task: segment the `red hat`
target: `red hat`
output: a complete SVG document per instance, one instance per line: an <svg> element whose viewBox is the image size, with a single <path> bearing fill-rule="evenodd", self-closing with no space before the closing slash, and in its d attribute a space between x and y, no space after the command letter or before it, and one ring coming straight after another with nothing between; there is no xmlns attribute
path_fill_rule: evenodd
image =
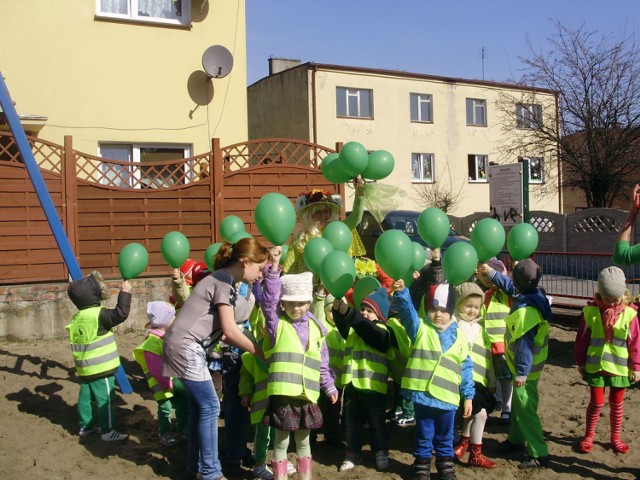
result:
<svg viewBox="0 0 640 480"><path fill-rule="evenodd" d="M197 263L199 263L192 259L187 259L182 265L180 268L181 273L185 276L187 276L192 270L196 265Z"/></svg>
<svg viewBox="0 0 640 480"><path fill-rule="evenodd" d="M212 273L209 271L207 266L205 262L200 262L196 263L192 270L192 281L194 286L201 280Z"/></svg>
<svg viewBox="0 0 640 480"><path fill-rule="evenodd" d="M453 300L453 295L450 295L450 284L436 284L428 287L425 304L425 308L429 309L438 307L445 308L449 313L453 313L454 309Z"/></svg>

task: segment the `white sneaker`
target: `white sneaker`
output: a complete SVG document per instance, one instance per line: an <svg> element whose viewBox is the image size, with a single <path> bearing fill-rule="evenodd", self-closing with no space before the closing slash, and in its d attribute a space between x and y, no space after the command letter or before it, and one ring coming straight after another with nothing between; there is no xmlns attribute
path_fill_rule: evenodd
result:
<svg viewBox="0 0 640 480"><path fill-rule="evenodd" d="M120 433L114 430L109 431L111 432L102 433L100 439L101 437L101 440L106 442L121 441L125 440L129 437L127 436L129 435Z"/></svg>
<svg viewBox="0 0 640 480"><path fill-rule="evenodd" d="M298 472L294 464L288 460L287 461L287 474L289 475L293 475Z"/></svg>
<svg viewBox="0 0 640 480"><path fill-rule="evenodd" d="M380 450L375 453L375 458L376 466L378 470L385 470L388 468L389 464L388 456L387 455L383 450Z"/></svg>
<svg viewBox="0 0 640 480"><path fill-rule="evenodd" d="M254 479L268 480L272 480L274 477L273 473L269 467L265 464L261 465L255 466L252 471Z"/></svg>
<svg viewBox="0 0 640 480"><path fill-rule="evenodd" d="M361 464L361 459L354 459L346 458L342 463L339 469L339 472L342 472L351 470L355 468L355 466Z"/></svg>

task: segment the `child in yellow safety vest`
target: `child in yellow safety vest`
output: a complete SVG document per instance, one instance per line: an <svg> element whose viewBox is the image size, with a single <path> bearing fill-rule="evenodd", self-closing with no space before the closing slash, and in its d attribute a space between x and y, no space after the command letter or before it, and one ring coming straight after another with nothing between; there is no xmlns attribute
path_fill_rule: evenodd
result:
<svg viewBox="0 0 640 480"><path fill-rule="evenodd" d="M77 374L81 383L78 401L78 410L80 418L80 436L85 437L98 431L93 419L93 404L97 407L101 441L123 441L129 436L118 432L114 428L115 372L120 365L120 358L112 329L126 320L130 312L131 298L131 284L125 280L121 286L116 307L111 309L101 306L101 301L108 298L109 288L104 282L99 272L94 272L84 278L70 283L68 287L68 296L78 309L67 328L69 332L72 352Z"/></svg>
<svg viewBox="0 0 640 480"><path fill-rule="evenodd" d="M478 267L479 275L484 276L512 298L512 306L509 314L506 318L505 353L507 364L514 378L513 385L511 421L508 437L497 449L498 453L507 454L527 449L527 457L517 466L521 470L543 468L548 465L548 450L538 412L539 399L538 382L548 355L548 345L549 321L552 317L551 307L548 298L538 286L541 276L540 268L532 259L528 258L519 261L512 271L512 279L484 264Z"/></svg>
<svg viewBox="0 0 640 480"><path fill-rule="evenodd" d="M470 418L472 411L472 403L475 392L472 375L473 367L468 342L459 331L456 319L453 315L453 295L449 293L450 287L446 284L428 286L423 304L428 308L424 319L419 317L403 280L398 278L393 285L394 290L393 303L411 341L411 350L401 385L401 393L414 402L416 424L415 428L413 480L429 480L432 456L436 457L436 467L440 480L457 480L454 465L454 450L453 445L455 417L459 404L463 402L463 418Z"/></svg>
<svg viewBox="0 0 640 480"><path fill-rule="evenodd" d="M343 365L342 382L345 386L345 419L347 446L345 459L340 467L341 472L350 470L362 462L362 451L364 430L363 425L368 422L371 436L371 448L375 455L376 469L385 471L388 467L388 438L386 427L387 382L389 375L389 358L393 351L390 347L390 334L385 325L389 310L388 292L385 288L379 287L361 301L359 311L354 310L343 300L334 300L332 314L341 335L346 341Z"/></svg>
<svg viewBox="0 0 640 480"><path fill-rule="evenodd" d="M133 351L134 358L141 367L146 378L150 389L157 403L158 427L161 443L166 446L174 446L177 442L172 425L172 415L174 408L176 415L176 430L181 433L186 431L188 424L188 403L184 387L179 379L162 375L163 358L162 360L163 338L166 331L175 319L175 308L170 304L163 301L152 301L147 304L147 315L149 319L149 329L144 342Z"/></svg>
<svg viewBox="0 0 640 480"><path fill-rule="evenodd" d="M469 344L470 354L473 364L473 376L475 392L472 405L472 416L464 420L460 442L454 450L456 456L459 460L470 450L468 461L469 466L484 468L494 468L496 463L486 458L482 453L482 442L484 430L488 416L495 408L496 400L494 395L496 382L492 366L490 344L488 336L480 321L482 317L480 314L483 303L484 293L475 282L465 282L454 287L455 295L455 316L458 321L459 330L466 338Z"/></svg>
<svg viewBox="0 0 640 480"><path fill-rule="evenodd" d="M612 266L604 269L600 272L597 282L597 290L592 301L584 308L575 341L574 356L580 375L590 386L590 399L586 412L586 421L585 434L578 446L580 452L588 454L593 448L596 425L604 404L605 396L605 387L609 387L610 427L610 440L613 451L624 454L629 451L629 446L619 438L622 428L624 393L626 388L640 380L640 325L638 321L636 308L631 304L631 298L626 286L626 279L623 271L617 267Z"/></svg>
<svg viewBox="0 0 640 480"><path fill-rule="evenodd" d="M322 415L317 403L321 389L334 404L339 398L329 368L329 357L325 337L328 329L310 312L313 290L313 274L308 272L280 277L279 261L282 254L281 247L272 247L271 252L272 263L263 281L262 308L265 318L265 334L263 348L266 361L269 366L269 377L267 389L269 401L263 420L263 424L276 427L276 436L272 466L276 480L287 480L287 451L291 432L295 432L298 478L302 480L310 480L312 475L312 462L310 442L310 430L319 428L322 424Z"/></svg>
<svg viewBox="0 0 640 480"><path fill-rule="evenodd" d="M508 367L505 355L505 341L506 325L505 320L510 311L511 301L508 295L502 291L484 276L478 276L478 281L484 292L484 302L481 313L483 326L491 344L491 354L493 370L497 381L496 385L497 389L496 394L497 403L496 408L501 408L500 423L509 426L511 414L511 406L513 386L513 377ZM503 274L507 275L507 269L503 262L494 257L485 262L489 267Z"/></svg>

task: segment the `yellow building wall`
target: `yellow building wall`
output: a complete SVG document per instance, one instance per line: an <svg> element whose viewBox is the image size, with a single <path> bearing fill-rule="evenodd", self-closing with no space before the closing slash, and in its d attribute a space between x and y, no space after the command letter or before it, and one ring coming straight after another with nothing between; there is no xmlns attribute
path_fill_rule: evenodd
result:
<svg viewBox="0 0 640 480"><path fill-rule="evenodd" d="M467 155L472 154L485 154L490 161L506 164L517 162L517 156L506 159L499 146L514 140L509 136L520 134L515 129L507 136L501 127L505 119L497 118L497 103L502 101L503 89L472 84L431 81L388 75L319 70L316 79L318 144L332 145L337 141L359 141L369 150L383 149L392 153L395 160L394 172L382 182L406 189L408 196L402 208L423 210L418 201L418 190L422 184L413 183L411 172L411 153L431 153L435 155L435 180L441 185L450 186L453 191L463 190L459 204L449 214L462 216L477 212L489 211L489 183L469 182ZM338 86L373 90L373 119L336 118L336 90ZM559 211L555 158L545 158L551 184L545 189L534 185L530 186L530 210ZM433 124L414 123L410 121L410 93L432 94L433 98ZM466 126L466 98L486 99L488 127ZM555 118L554 97L547 94L544 99L545 115ZM347 210L352 203L352 199L346 198ZM523 151L523 155L538 156Z"/></svg>
<svg viewBox="0 0 640 480"><path fill-rule="evenodd" d="M220 137L222 146L247 140L245 0L191 0L191 28L97 19L95 0L22 0L0 2L0 68L19 115L34 114L49 117L38 137L61 144L65 135L73 135L74 149L97 155L99 142L147 143L175 143L192 145L192 154L210 151L212 137ZM207 80L200 60L204 52L210 45L222 45L234 55L234 67L226 78Z"/></svg>

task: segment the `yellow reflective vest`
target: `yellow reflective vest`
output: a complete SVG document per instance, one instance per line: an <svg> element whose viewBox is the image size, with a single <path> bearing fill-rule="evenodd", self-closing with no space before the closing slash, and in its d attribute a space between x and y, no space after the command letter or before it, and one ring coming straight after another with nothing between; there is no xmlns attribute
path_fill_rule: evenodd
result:
<svg viewBox="0 0 640 480"><path fill-rule="evenodd" d="M275 345L271 346L268 335L264 337L265 346L264 351L269 370L268 395L281 395L292 397L305 398L313 403L317 403L320 390L321 349L324 339L322 331L313 319L309 319L309 336L307 349L305 352L294 328L285 317L281 317L277 327Z"/></svg>
<svg viewBox="0 0 640 480"><path fill-rule="evenodd" d="M393 351L386 352L382 352L368 345L352 328L349 333L345 346L343 366L344 365L341 383L347 386L350 382L356 389L374 391L386 395L387 391L388 367L388 356L393 355ZM385 327L376 323L376 328L385 328Z"/></svg>
<svg viewBox="0 0 640 480"><path fill-rule="evenodd" d="M473 363L473 381L481 384L487 387L489 383L490 370L492 369L491 344L487 334L482 327L474 342L470 347L470 357ZM459 335L463 335L463 333L459 331Z"/></svg>
<svg viewBox="0 0 640 480"><path fill-rule="evenodd" d="M631 322L636 315L636 311L629 307L625 308L616 320L613 326L613 339L609 342L605 342L604 328L599 308L595 306L586 306L583 311L586 326L591 330L591 335L585 367L585 371L589 373L595 373L603 371L619 376L629 376L629 355L627 342L629 335Z"/></svg>
<svg viewBox="0 0 640 480"><path fill-rule="evenodd" d="M406 330L398 318L394 317L390 317L387 322L386 325L389 330L392 331L398 344L397 348L393 344L391 345L394 351L394 355L389 358L389 373L395 383L400 384L404 375L411 349L411 341L407 334Z"/></svg>
<svg viewBox="0 0 640 480"><path fill-rule="evenodd" d="M328 330L329 330L325 340L326 340L329 356L329 366L335 374L335 387L339 389L344 388L345 386L342 381L342 377L344 370L344 363L345 341L338 330L335 326L327 325Z"/></svg>
<svg viewBox="0 0 640 480"><path fill-rule="evenodd" d="M72 353L77 373L81 377L90 377L115 371L120 364L120 360L113 332L109 331L102 335L98 335L99 321L99 313L103 307L98 306L80 310L74 315L70 324L65 327L69 332Z"/></svg>
<svg viewBox="0 0 640 480"><path fill-rule="evenodd" d="M502 292L498 291L499 295L494 292L488 306L483 305L481 312L485 330L491 343L503 343L506 330L506 326L505 319L508 315L510 310L509 297Z"/></svg>
<svg viewBox="0 0 640 480"><path fill-rule="evenodd" d="M144 355L145 351L161 356L162 354L163 339L150 332L144 342L133 351L134 358L141 367L146 378L150 389L153 394L156 401L158 401L173 397L172 390L163 390L154 376L150 374Z"/></svg>
<svg viewBox="0 0 640 480"><path fill-rule="evenodd" d="M519 308L507 316L505 320L507 327L505 335L505 357L509 368L512 374L516 376L515 361L515 353L518 340L526 333L533 328L538 326L537 332L534 338L533 357L533 362L529 374L527 375L528 379L535 380L539 378L548 355L548 338L549 328L547 320L543 318L538 308L528 307Z"/></svg>
<svg viewBox="0 0 640 480"><path fill-rule="evenodd" d="M268 396L267 387L269 374L266 363L248 352L244 352L241 357L242 365L240 376L240 381L239 392L241 396L251 395L250 405L251 411L250 417L252 424L256 424L261 422L268 405Z"/></svg>
<svg viewBox="0 0 640 480"><path fill-rule="evenodd" d="M460 394L462 363L469 355L469 347L468 342L462 333L458 332L456 340L446 352L442 353L442 347L436 328L422 320L419 327L414 344L413 344L401 386L410 390L427 392L435 398L453 405L460 405Z"/></svg>

